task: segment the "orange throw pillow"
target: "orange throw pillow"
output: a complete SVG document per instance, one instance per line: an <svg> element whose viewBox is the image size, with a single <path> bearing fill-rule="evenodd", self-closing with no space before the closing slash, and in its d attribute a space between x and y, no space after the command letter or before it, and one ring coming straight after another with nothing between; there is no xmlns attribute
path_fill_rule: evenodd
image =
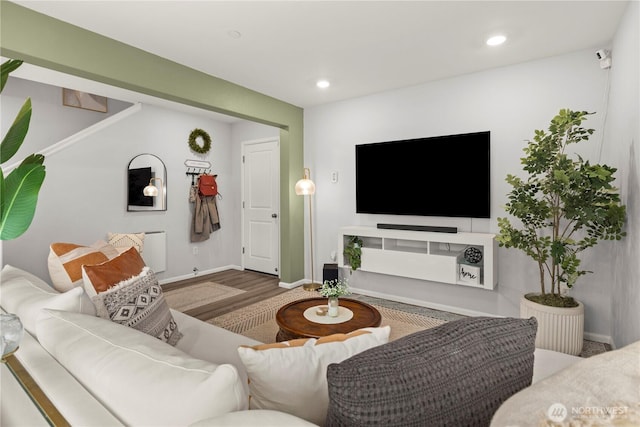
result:
<svg viewBox="0 0 640 427"><path fill-rule="evenodd" d="M144 262L136 248L132 247L117 257L100 264L92 265L82 265L85 290L89 296L94 296L99 293L104 292L123 281L127 280L140 274L145 266Z"/></svg>

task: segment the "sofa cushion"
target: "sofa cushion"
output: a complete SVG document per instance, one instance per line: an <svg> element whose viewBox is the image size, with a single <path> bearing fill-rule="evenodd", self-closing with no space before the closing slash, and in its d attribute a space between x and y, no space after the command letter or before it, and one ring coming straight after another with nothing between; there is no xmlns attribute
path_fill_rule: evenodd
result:
<svg viewBox="0 0 640 427"><path fill-rule="evenodd" d="M54 243L50 245L50 250L48 258L48 267L51 280L55 289L61 292L68 290L76 286L82 285L82 265L98 264L118 256L118 252L114 247L103 241L98 241L89 247L71 243Z"/></svg>
<svg viewBox="0 0 640 427"><path fill-rule="evenodd" d="M99 293L91 298L95 305L97 315L101 317L138 330L157 338L174 346L182 336L168 306L154 272L145 266L140 274L111 287L107 291ZM137 254L136 250L131 247L130 251Z"/></svg>
<svg viewBox="0 0 640 427"><path fill-rule="evenodd" d="M229 412L247 409L247 398L235 367L227 364L217 365L193 358L181 351L143 333L100 318L74 313L51 310L43 310L37 321L37 330L42 346L99 400L126 425L167 426L185 426L200 420Z"/></svg>
<svg viewBox="0 0 640 427"><path fill-rule="evenodd" d="M36 331L36 321L39 311L46 308L80 312L95 316L95 307L81 287L74 288L62 293L55 290L44 281L32 274L6 264L0 275L0 303L6 312L16 314L20 319L25 329L35 337Z"/></svg>
<svg viewBox="0 0 640 427"><path fill-rule="evenodd" d="M241 347L237 350L249 376L250 400L250 409L268 409L281 411L292 414L318 425L324 424L328 402L326 372L328 364L339 362L365 350L388 342L390 326L378 328L366 328L347 334L338 334L318 339L295 340L288 342L250 347Z"/></svg>
<svg viewBox="0 0 640 427"><path fill-rule="evenodd" d="M553 375L539 381L509 398L496 412L491 422L491 427L524 426L640 426L640 340L619 349L581 359Z"/></svg>
<svg viewBox="0 0 640 427"><path fill-rule="evenodd" d="M229 413L220 416L199 421L188 427L248 427L252 426L275 427L314 427L315 425L292 415L281 412L269 410L248 410Z"/></svg>
<svg viewBox="0 0 640 427"><path fill-rule="evenodd" d="M82 266L82 274L85 290L89 296L93 297L98 293L107 291L110 288L120 283L140 274L145 265L144 261L138 252L135 248L130 248L115 258L96 264Z"/></svg>
<svg viewBox="0 0 640 427"><path fill-rule="evenodd" d="M120 251L123 249L127 249L133 247L141 254L143 253L145 233L113 233L109 232L107 236L108 238L108 243Z"/></svg>
<svg viewBox="0 0 640 427"><path fill-rule="evenodd" d="M327 418L327 426L359 425L412 426L437 425L488 425L494 412L511 395L531 384L534 360L533 356L537 324L536 319L486 318L464 318L413 334L370 350L328 367L329 408Z"/></svg>

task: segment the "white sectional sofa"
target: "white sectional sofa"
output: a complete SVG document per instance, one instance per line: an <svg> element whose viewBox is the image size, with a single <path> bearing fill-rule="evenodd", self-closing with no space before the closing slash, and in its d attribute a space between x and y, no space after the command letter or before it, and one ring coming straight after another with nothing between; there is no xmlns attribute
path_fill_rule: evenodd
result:
<svg viewBox="0 0 640 427"><path fill-rule="evenodd" d="M56 292L45 282L29 273L6 265L0 279L0 304L4 311L17 313L27 329L16 356L50 400L70 424L76 426L164 425L225 426L304 426L315 425L301 418L281 411L248 409L247 374L238 353L238 346L252 346L260 343L175 311L171 312L183 336L174 347L146 334L95 316L87 305L87 296ZM6 380L7 370L2 367L1 426L48 425L37 414L32 403L16 390L14 382ZM532 386L513 396L514 401L544 379L567 367L574 369L579 358L550 351L536 349ZM508 409L501 410L494 426L509 425L510 413L520 413L511 403ZM519 414L515 425L522 425L523 414Z"/></svg>
<svg viewBox="0 0 640 427"><path fill-rule="evenodd" d="M258 342L175 311L172 313L183 335L175 348L146 334L92 315L85 298L72 298L55 290L34 275L6 265L0 279L0 303L4 312L16 312L27 329L15 355L65 419L73 426L167 425L249 425L308 426L312 424L286 413L266 410L248 410L247 375L242 366L237 349L240 345L255 346ZM37 413L32 402L16 391L14 382L4 376L10 373L2 368L1 426L19 426L48 425ZM150 395L163 397L165 402L147 402Z"/></svg>

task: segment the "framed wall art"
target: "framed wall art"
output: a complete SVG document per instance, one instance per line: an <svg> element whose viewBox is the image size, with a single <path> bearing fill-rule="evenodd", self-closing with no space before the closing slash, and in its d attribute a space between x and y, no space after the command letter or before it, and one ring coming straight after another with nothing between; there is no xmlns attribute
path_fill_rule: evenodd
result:
<svg viewBox="0 0 640 427"><path fill-rule="evenodd" d="M107 111L107 98L103 96L100 96L72 89L63 88L63 105L66 106L106 113Z"/></svg>

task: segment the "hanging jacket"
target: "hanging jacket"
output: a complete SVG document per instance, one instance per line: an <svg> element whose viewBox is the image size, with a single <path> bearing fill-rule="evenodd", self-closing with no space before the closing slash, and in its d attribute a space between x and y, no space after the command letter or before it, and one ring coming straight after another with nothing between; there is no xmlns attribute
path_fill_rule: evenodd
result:
<svg viewBox="0 0 640 427"><path fill-rule="evenodd" d="M209 239L210 234L221 228L215 196L203 196L198 194L195 198L195 204L192 221L191 236L191 242L200 242Z"/></svg>

